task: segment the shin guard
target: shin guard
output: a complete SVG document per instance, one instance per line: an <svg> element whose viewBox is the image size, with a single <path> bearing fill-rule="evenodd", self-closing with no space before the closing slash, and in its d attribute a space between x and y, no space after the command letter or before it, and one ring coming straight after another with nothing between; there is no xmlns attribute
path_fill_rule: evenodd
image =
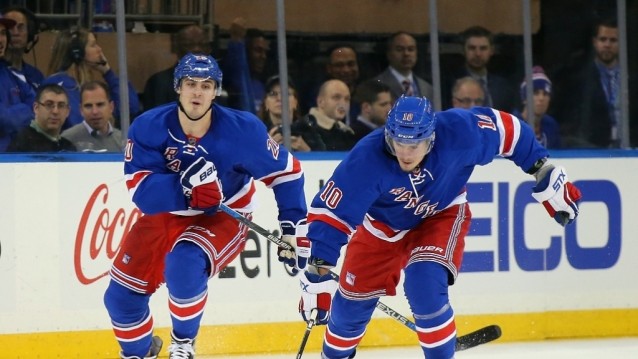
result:
<svg viewBox="0 0 638 359"><path fill-rule="evenodd" d="M184 241L178 243L166 257L165 279L169 292L169 304L174 334L180 338L196 339L207 298L207 283L209 278L210 268L208 258L200 247L193 243Z"/></svg>
<svg viewBox="0 0 638 359"><path fill-rule="evenodd" d="M115 336L119 343L122 350L121 356L130 356L145 357L151 348L153 329L153 320L148 306L149 296L140 294L132 291L111 280L104 296L104 304L110 316Z"/></svg>
<svg viewBox="0 0 638 359"><path fill-rule="evenodd" d="M448 270L441 265L433 262L416 262L406 267L404 289L414 315L419 342L427 359L449 359L454 357L456 338L456 330L453 311L448 298Z"/></svg>

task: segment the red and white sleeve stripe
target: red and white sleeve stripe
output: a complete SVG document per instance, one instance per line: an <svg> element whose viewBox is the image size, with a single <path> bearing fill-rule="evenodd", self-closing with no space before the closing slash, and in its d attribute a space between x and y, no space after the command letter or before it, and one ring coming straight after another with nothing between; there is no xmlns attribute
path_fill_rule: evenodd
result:
<svg viewBox="0 0 638 359"><path fill-rule="evenodd" d="M504 157L508 157L512 155L520 137L521 131L521 124L515 117L508 113L496 110L493 109L494 115L496 119L496 123L500 136L499 154Z"/></svg>
<svg viewBox="0 0 638 359"><path fill-rule="evenodd" d="M269 189L279 184L296 180L300 178L303 174L300 162L289 153L288 152L287 164L286 168L280 171L274 172L264 177L257 179L264 183Z"/></svg>

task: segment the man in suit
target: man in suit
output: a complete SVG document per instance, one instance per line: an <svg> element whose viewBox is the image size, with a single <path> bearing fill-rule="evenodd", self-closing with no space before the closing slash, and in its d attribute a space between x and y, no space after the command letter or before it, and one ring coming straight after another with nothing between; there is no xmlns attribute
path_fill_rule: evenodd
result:
<svg viewBox="0 0 638 359"><path fill-rule="evenodd" d="M433 98L433 88L428 82L414 74L413 70L417 62L417 52L416 39L411 35L402 31L394 34L388 39L386 53L389 66L380 74L373 78L386 84L390 87L393 98L398 98L404 94L411 96L424 96L429 98Z"/></svg>
<svg viewBox="0 0 638 359"><path fill-rule="evenodd" d="M488 65L495 50L492 33L487 29L480 26L473 26L460 33L463 40L463 53L465 60L464 66L453 72L451 77L446 82L447 88L444 93L449 93L456 80L463 77L469 76L477 80L482 86L484 93L484 106L491 107L501 110L511 112L516 106L516 96L517 90L515 84L507 79L488 70ZM452 105L451 102L443 103L444 108L448 108Z"/></svg>
<svg viewBox="0 0 638 359"><path fill-rule="evenodd" d="M368 80L359 85L353 98L353 102L359 106L361 110L356 119L352 122L351 127L354 130L357 141L376 129L385 125L388 113L393 104L391 92L389 86L379 81L373 80Z"/></svg>
<svg viewBox="0 0 638 359"><path fill-rule="evenodd" d="M593 56L566 69L563 75L559 76L559 86L555 86L558 90L552 108L561 127L561 134L564 138L563 145L567 148L620 148L621 130L620 106L619 99L620 87L619 42L618 27L615 19L604 19L595 24L592 39Z"/></svg>

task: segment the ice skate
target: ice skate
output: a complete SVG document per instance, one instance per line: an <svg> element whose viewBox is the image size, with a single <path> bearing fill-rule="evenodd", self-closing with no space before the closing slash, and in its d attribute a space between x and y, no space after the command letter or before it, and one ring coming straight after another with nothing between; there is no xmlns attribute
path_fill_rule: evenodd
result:
<svg viewBox="0 0 638 359"><path fill-rule="evenodd" d="M195 343L195 339L179 339L175 337L174 333L171 332L171 343L169 347L169 359L194 359L195 355L194 347Z"/></svg>
<svg viewBox="0 0 638 359"><path fill-rule="evenodd" d="M142 358L141 358L137 356L125 356L121 354L121 358L124 359L157 359L163 345L163 343L162 339L158 336L153 336L152 340L151 347L148 354Z"/></svg>

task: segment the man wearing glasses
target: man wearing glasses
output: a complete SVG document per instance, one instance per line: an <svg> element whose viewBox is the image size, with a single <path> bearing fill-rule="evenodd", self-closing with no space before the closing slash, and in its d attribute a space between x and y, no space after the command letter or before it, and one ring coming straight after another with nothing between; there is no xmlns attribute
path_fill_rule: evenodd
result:
<svg viewBox="0 0 638 359"><path fill-rule="evenodd" d="M68 140L60 136L62 127L69 114L69 101L68 96L64 88L56 84L41 85L36 92L36 98L33 104L33 110L35 114L35 118L31 121L30 125L19 132L15 138L9 145L7 152L51 152L76 151L76 147Z"/></svg>
<svg viewBox="0 0 638 359"><path fill-rule="evenodd" d="M452 107L468 109L475 106L484 106L485 97L483 89L480 83L475 79L469 76L460 78L456 81L452 90Z"/></svg>

